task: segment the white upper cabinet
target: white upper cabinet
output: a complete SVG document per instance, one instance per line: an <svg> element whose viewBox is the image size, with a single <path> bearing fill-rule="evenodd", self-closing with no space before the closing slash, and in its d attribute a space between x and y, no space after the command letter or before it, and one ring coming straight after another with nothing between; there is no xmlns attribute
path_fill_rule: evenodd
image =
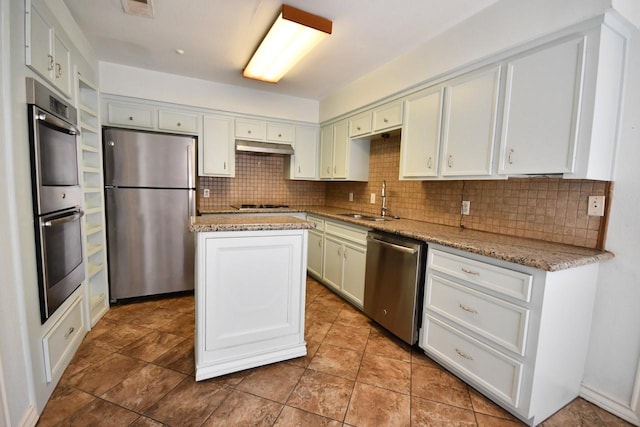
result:
<svg viewBox="0 0 640 427"><path fill-rule="evenodd" d="M26 22L26 65L56 87L68 98L72 98L73 80L71 72L71 55L70 44L63 39L61 34L57 32L51 20L46 13L27 1L26 6L27 17Z"/></svg>
<svg viewBox="0 0 640 427"><path fill-rule="evenodd" d="M235 176L235 158L234 135L234 121L232 117L209 115L205 115L203 121L203 133L202 142L199 147L200 155L199 176L212 176L231 177Z"/></svg>
<svg viewBox="0 0 640 427"><path fill-rule="evenodd" d="M500 79L500 67L494 67L482 71L463 76L448 83L445 88L445 101L441 164L441 175L446 176L488 176L492 174L492 165L496 136L496 124Z"/></svg>
<svg viewBox="0 0 640 427"><path fill-rule="evenodd" d="M401 127L403 122L402 100L396 101L386 104L374 109L372 118L373 124L372 123L373 133L376 133Z"/></svg>
<svg viewBox="0 0 640 427"><path fill-rule="evenodd" d="M324 126L321 130L320 153L320 171L319 175L320 179L335 179L351 181L368 181L370 142L368 138L352 139L349 136L349 125L347 120L343 120L332 124Z"/></svg>
<svg viewBox="0 0 640 427"><path fill-rule="evenodd" d="M507 75L502 132L499 174L549 174L573 172L577 140L577 125L579 114L585 64L585 37L580 37L515 59L507 63Z"/></svg>
<svg viewBox="0 0 640 427"><path fill-rule="evenodd" d="M418 179L438 176L438 157L441 134L442 109L443 101L443 88L439 86L419 92L408 97L405 101L405 121L402 129L401 138L400 171L400 179Z"/></svg>
<svg viewBox="0 0 640 427"><path fill-rule="evenodd" d="M311 126L295 126L294 151L294 155L286 157L289 166L285 170L285 176L289 179L313 180L318 178L317 168L318 170L319 128Z"/></svg>
<svg viewBox="0 0 640 427"><path fill-rule="evenodd" d="M371 133L372 127L372 115L370 111L365 112L349 119L349 137L356 137L364 135Z"/></svg>

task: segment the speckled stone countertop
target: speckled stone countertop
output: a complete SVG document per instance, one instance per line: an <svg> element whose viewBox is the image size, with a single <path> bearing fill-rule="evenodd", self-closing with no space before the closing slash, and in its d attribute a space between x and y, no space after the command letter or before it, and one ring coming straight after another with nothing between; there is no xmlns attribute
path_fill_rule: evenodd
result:
<svg viewBox="0 0 640 427"><path fill-rule="evenodd" d="M212 216L200 216L192 217L189 229L192 232L209 232L232 231L253 231L276 230L283 230L306 229L314 228L314 224L304 220L283 214L283 216L269 216L271 217L251 216L218 215Z"/></svg>
<svg viewBox="0 0 640 427"><path fill-rule="evenodd" d="M557 271L610 259L614 256L611 252L537 240L504 235L412 220L396 219L385 221L372 221L352 218L341 215L350 211L340 208L317 206L293 207L285 210L289 212L305 212L370 228L458 249L473 253L548 271ZM239 213L235 208L199 212L202 214ZM257 211L242 211L242 213L253 212L272 212L262 209ZM261 217L262 221L280 217ZM284 212L281 207L273 212ZM239 217L239 219L254 217Z"/></svg>

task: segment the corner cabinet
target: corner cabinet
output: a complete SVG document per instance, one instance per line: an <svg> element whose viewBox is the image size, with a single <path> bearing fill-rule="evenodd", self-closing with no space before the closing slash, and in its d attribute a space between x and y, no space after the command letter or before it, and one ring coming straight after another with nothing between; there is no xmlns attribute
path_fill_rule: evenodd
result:
<svg viewBox="0 0 640 427"><path fill-rule="evenodd" d="M195 339L196 375L197 381L305 355L307 346L304 340L305 274L307 230L271 230L263 231L201 232L196 235L196 335Z"/></svg>
<svg viewBox="0 0 640 427"><path fill-rule="evenodd" d="M31 0L25 0L26 22L25 44L26 50L26 65L57 88L70 100L73 96L73 87L74 81L71 66L71 57L70 42L66 40L62 34L58 32L52 23L54 19L45 12L34 5Z"/></svg>
<svg viewBox="0 0 640 427"><path fill-rule="evenodd" d="M343 120L336 123L321 127L320 154L320 170L319 175L320 179L354 181L368 181L369 162L370 142L368 138L356 139L349 138L349 126L347 120Z"/></svg>
<svg viewBox="0 0 640 427"><path fill-rule="evenodd" d="M99 92L96 86L78 75L77 84L77 106L79 115L80 139L80 158L85 215L83 219L84 229L84 248L86 264L85 278L86 288L86 297L89 307L88 314L91 327L106 313L109 307L106 236L104 198L102 148L100 127Z"/></svg>
<svg viewBox="0 0 640 427"><path fill-rule="evenodd" d="M285 178L295 180L314 180L318 178L319 127L313 126L295 126L295 133L293 145L294 147L294 155L285 157Z"/></svg>
<svg viewBox="0 0 640 427"><path fill-rule="evenodd" d="M199 144L199 176L206 176L235 177L235 157L234 122L233 118L227 116L205 115L203 118L203 130L202 137Z"/></svg>
<svg viewBox="0 0 640 427"><path fill-rule="evenodd" d="M597 263L555 272L543 271L436 245L429 245L422 325L420 332L419 346L430 356L462 379L528 424L537 425L579 395L588 346L591 318L595 296L598 267Z"/></svg>

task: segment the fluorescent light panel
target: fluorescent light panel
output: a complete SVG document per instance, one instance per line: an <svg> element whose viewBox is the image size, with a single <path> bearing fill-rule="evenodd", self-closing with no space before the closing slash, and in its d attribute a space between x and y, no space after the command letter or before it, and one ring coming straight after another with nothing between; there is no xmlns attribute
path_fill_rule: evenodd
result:
<svg viewBox="0 0 640 427"><path fill-rule="evenodd" d="M319 43L327 37L332 32L332 22L324 18L300 10L284 4L281 12L242 73L244 77L268 82L277 83L287 72Z"/></svg>

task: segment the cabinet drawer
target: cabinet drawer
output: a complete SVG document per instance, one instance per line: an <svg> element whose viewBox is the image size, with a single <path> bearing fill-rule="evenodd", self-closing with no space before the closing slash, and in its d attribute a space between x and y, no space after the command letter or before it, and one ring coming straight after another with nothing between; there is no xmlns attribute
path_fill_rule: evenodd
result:
<svg viewBox="0 0 640 427"><path fill-rule="evenodd" d="M531 296L532 276L527 274L473 260L467 258L433 249L430 249L428 255L428 268L434 271L438 271L505 295L528 302Z"/></svg>
<svg viewBox="0 0 640 427"><path fill-rule="evenodd" d="M312 229L319 232L324 232L324 224L325 224L324 220L318 217L310 215L307 215L307 221L311 222L315 224L315 229Z"/></svg>
<svg viewBox="0 0 640 427"><path fill-rule="evenodd" d="M78 344L83 337L86 329L83 320L82 298L78 297L77 299L43 338L43 345L45 364L45 370L47 382L51 382L66 366L65 362L69 353L75 348L74 344Z"/></svg>
<svg viewBox="0 0 640 427"><path fill-rule="evenodd" d="M373 111L373 128L374 132L396 127L400 127L402 124L402 102L398 102L393 104L382 107Z"/></svg>
<svg viewBox="0 0 640 427"><path fill-rule="evenodd" d="M158 125L159 129L183 132L198 133L198 115L159 110L159 120Z"/></svg>
<svg viewBox="0 0 640 427"><path fill-rule="evenodd" d="M529 315L529 310L473 290L442 278L429 274L427 281L427 288L425 296L425 308L453 321L506 348L520 355L524 355Z"/></svg>
<svg viewBox="0 0 640 427"><path fill-rule="evenodd" d="M294 128L293 126L275 123L270 123L268 122L266 126L266 139L272 142L293 143L294 137Z"/></svg>
<svg viewBox="0 0 640 427"><path fill-rule="evenodd" d="M371 113L367 112L353 118L349 120L349 137L356 137L362 135L367 134L371 132Z"/></svg>
<svg viewBox="0 0 640 427"><path fill-rule="evenodd" d="M475 382L499 397L507 403L515 408L519 406L519 398L522 382L522 364L440 321L426 315L423 323L421 345L428 353L432 353L442 359L445 366L450 365Z"/></svg>
<svg viewBox="0 0 640 427"><path fill-rule="evenodd" d="M366 238L368 230L353 226L331 221L325 221L325 233L340 237L366 246Z"/></svg>
<svg viewBox="0 0 640 427"><path fill-rule="evenodd" d="M235 119L235 137L237 138L253 140L266 140L266 123L262 121L246 119Z"/></svg>
<svg viewBox="0 0 640 427"><path fill-rule="evenodd" d="M123 105L108 103L108 122L111 124L116 124L128 126L147 128L154 128L153 122L154 110L151 108L138 107L138 106Z"/></svg>

